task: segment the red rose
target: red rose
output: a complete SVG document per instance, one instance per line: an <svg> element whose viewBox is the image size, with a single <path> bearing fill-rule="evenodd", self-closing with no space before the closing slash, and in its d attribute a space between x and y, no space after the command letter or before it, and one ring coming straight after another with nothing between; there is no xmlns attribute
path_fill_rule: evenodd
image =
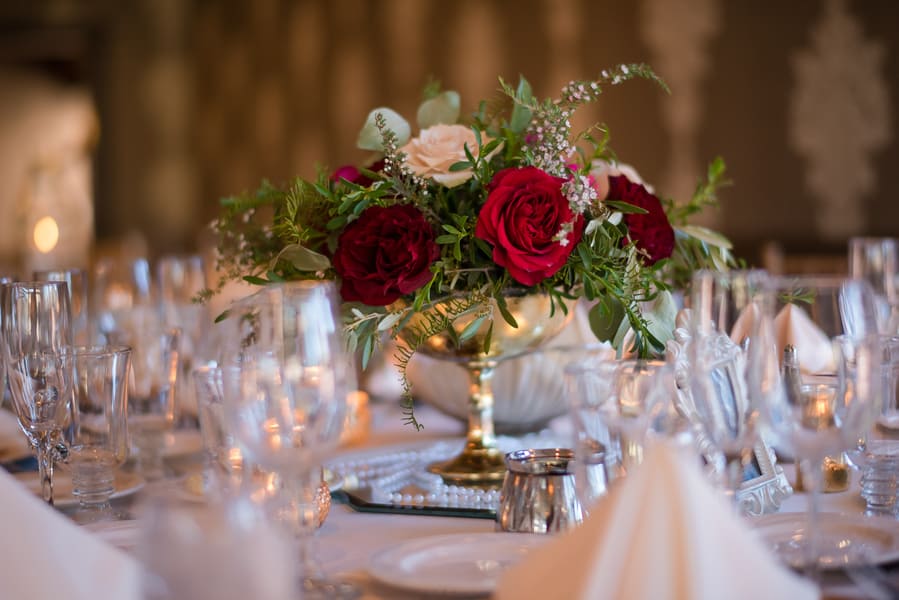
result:
<svg viewBox="0 0 899 600"><path fill-rule="evenodd" d="M584 218L572 211L561 189L564 179L552 176L535 167L506 168L496 173L488 186L488 199L478 215L475 236L493 245L493 261L506 268L515 280L525 285L533 286L556 273L566 262L573 249L581 239L584 227ZM553 239L565 223L574 221L574 227L565 245Z"/></svg>
<svg viewBox="0 0 899 600"><path fill-rule="evenodd" d="M674 231L669 222L659 199L647 191L643 185L632 182L623 176L609 176L609 191L607 199L625 202L644 209L647 213L635 214L625 214L623 220L629 232L625 242L632 241L646 254L646 263L651 265L664 258L670 257L674 249L675 239Z"/></svg>
<svg viewBox="0 0 899 600"><path fill-rule="evenodd" d="M330 176L330 180L334 182L339 182L343 179L351 183L359 185L363 187L369 187L375 181L363 173L356 167L352 165L344 165L335 170ZM367 167L368 170L379 174L383 170L384 164L383 159L379 160Z"/></svg>
<svg viewBox="0 0 899 600"><path fill-rule="evenodd" d="M406 294L410 294L427 283L431 278L430 266L439 257L439 249L436 243L433 229L418 209L410 205L394 205L386 207L371 207L362 212L359 218L348 225L339 237L333 260L334 267L341 279L341 296L346 301L357 301L373 306L387 305Z"/></svg>

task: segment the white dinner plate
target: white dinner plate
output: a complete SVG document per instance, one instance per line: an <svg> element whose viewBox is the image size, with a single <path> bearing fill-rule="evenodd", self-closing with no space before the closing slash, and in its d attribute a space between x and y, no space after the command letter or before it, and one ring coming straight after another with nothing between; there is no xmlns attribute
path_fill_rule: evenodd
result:
<svg viewBox="0 0 899 600"><path fill-rule="evenodd" d="M433 594L456 595L489 594L494 590L500 576L505 569L518 562L532 549L545 541L545 536L516 533L485 533L481 534L455 534L435 536L408 541L376 554L369 563L369 575L382 583L408 590Z"/></svg>
<svg viewBox="0 0 899 600"><path fill-rule="evenodd" d="M838 569L857 564L883 564L899 561L899 521L884 517L871 517L833 513L821 513L818 517L819 544L824 555L819 564L826 569ZM754 529L760 533L765 541L773 548L786 547L789 551L792 541L803 537L806 527L806 515L802 513L781 513L762 516L751 520ZM787 560L793 568L803 568L804 560ZM797 557L802 555L797 551L789 554Z"/></svg>
<svg viewBox="0 0 899 600"><path fill-rule="evenodd" d="M54 492L54 503L57 508L67 508L77 506L78 501L73 494L73 484L70 474L56 469L53 476ZM138 475L130 472L118 471L115 477L115 489L111 497L113 499L124 497L135 493L144 487L146 481ZM14 474L15 478L24 483L33 494L40 496L41 491L39 473L31 471Z"/></svg>

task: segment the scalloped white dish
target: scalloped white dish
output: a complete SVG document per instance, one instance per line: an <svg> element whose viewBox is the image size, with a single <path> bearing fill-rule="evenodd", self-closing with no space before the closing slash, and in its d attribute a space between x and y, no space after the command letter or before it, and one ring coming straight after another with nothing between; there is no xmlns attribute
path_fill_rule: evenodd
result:
<svg viewBox="0 0 899 600"><path fill-rule="evenodd" d="M519 562L534 548L546 541L546 536L514 533L483 533L479 534L452 534L416 539L392 547L377 553L370 562L368 570L370 576L382 583L406 590L430 594L457 595L490 594L494 589L502 573L509 567Z"/></svg>

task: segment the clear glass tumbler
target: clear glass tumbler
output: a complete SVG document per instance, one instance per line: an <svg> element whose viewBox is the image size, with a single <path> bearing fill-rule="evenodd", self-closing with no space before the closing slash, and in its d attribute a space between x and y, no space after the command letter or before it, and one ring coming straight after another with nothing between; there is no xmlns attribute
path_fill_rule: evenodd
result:
<svg viewBox="0 0 899 600"><path fill-rule="evenodd" d="M73 423L68 461L72 476L74 493L80 504L79 520L98 520L108 513L110 496L114 493L116 471L128 459L129 447L127 423L128 379L131 362L131 349L126 346L76 346L68 354L73 381Z"/></svg>
<svg viewBox="0 0 899 600"><path fill-rule="evenodd" d="M167 434L172 430L175 418L176 387L179 375L180 330L166 326L155 310L147 307L138 307L118 313L114 329L107 330L107 338L111 343L127 345L132 348L132 373L129 384L128 425L133 447L136 453L137 470L145 479L154 480L164 477L163 453Z"/></svg>

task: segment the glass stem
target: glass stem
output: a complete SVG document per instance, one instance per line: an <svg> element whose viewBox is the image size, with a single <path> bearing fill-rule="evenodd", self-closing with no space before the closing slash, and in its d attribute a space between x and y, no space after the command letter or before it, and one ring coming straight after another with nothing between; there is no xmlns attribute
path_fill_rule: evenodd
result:
<svg viewBox="0 0 899 600"><path fill-rule="evenodd" d="M323 578L317 556L315 532L317 528L318 509L315 503L315 496L317 489L321 482L320 469L312 468L296 473L290 482L288 491L294 519L294 525L297 537L300 564L304 581L314 580Z"/></svg>
<svg viewBox="0 0 899 600"><path fill-rule="evenodd" d="M739 516L741 513L738 493L742 484L744 475L744 463L741 456L727 460L726 469L726 474L728 491L732 494L732 500L734 512Z"/></svg>
<svg viewBox="0 0 899 600"><path fill-rule="evenodd" d="M823 477L823 459L811 459L802 461L800 467L803 471L803 480L806 487L808 498L806 518L805 573L807 577L816 583L820 581L819 556L819 538L818 523L820 511L820 500L819 495L822 489Z"/></svg>
<svg viewBox="0 0 899 600"><path fill-rule="evenodd" d="M54 506L53 480L54 463L53 456L52 441L49 434L44 434L41 438L38 444L38 461L39 473L41 484L41 498L51 506Z"/></svg>

